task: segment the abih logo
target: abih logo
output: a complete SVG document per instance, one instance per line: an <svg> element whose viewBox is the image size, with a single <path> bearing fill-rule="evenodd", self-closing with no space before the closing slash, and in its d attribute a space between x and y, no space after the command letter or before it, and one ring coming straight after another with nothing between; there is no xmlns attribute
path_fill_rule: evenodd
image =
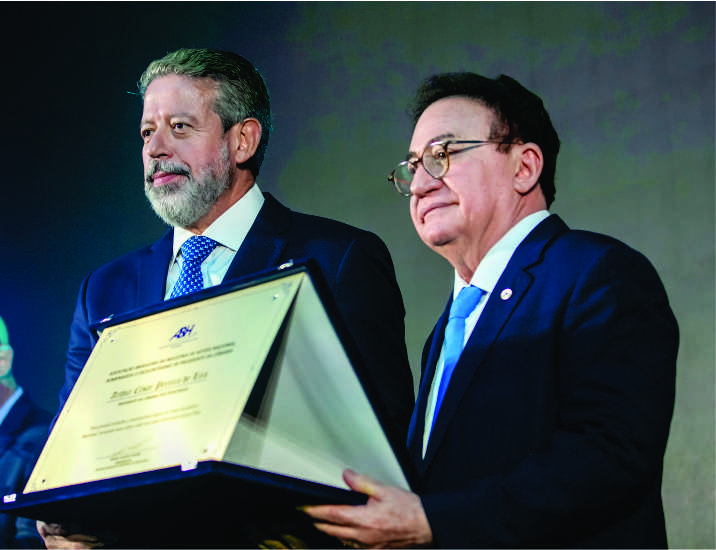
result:
<svg viewBox="0 0 716 550"><path fill-rule="evenodd" d="M187 325L180 328L172 335L169 341L169 345L177 345L190 338L194 335L195 324L190 324L192 325Z"/></svg>

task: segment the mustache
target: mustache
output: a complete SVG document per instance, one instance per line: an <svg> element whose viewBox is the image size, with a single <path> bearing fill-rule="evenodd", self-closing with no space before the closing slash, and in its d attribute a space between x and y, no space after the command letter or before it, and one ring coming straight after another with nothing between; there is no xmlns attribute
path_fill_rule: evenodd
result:
<svg viewBox="0 0 716 550"><path fill-rule="evenodd" d="M149 165L145 174L145 183L152 183L153 177L157 172L161 172L191 177L192 173L190 168L184 164L163 160L153 160Z"/></svg>

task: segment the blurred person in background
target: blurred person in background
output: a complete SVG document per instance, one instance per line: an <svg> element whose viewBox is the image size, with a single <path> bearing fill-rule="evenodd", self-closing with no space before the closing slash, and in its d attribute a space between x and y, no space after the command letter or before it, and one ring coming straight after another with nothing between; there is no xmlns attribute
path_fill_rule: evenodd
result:
<svg viewBox="0 0 716 550"><path fill-rule="evenodd" d="M10 345L9 335L5 322L0 317L0 494L5 495L22 492L47 437L51 415L33 403L16 381L12 373L13 349ZM0 514L0 548L45 548L35 526L35 521L4 514Z"/></svg>

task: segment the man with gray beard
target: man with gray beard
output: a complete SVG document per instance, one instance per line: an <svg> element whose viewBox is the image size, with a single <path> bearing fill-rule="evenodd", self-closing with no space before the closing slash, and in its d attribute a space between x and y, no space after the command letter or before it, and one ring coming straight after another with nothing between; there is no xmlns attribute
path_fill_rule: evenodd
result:
<svg viewBox="0 0 716 550"><path fill-rule="evenodd" d="M155 304L185 293L183 269L190 249L199 248L209 253L201 264L200 289L279 266L290 260L313 258L319 266L368 373L368 377L388 417L387 433L397 449L404 445L413 404L413 383L404 341L404 308L388 249L376 235L333 220L293 212L259 189L256 180L267 148L271 126L269 95L262 77L246 59L233 53L201 49L181 49L151 63L142 75L138 86L144 103L141 127L145 193L154 210L171 227L159 241L122 257L90 273L82 282L71 328L65 383L59 398L62 408L97 340L89 326L109 317ZM48 547L94 547L103 537L65 526L38 522L38 529ZM215 533L206 533L206 540L187 542L198 547L220 546ZM139 543L149 547L153 543L143 539Z"/></svg>

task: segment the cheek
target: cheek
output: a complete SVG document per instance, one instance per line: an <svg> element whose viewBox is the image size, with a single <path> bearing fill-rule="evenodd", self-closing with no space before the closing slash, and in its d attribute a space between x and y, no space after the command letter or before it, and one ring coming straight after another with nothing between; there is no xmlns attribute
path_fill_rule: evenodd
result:
<svg viewBox="0 0 716 550"><path fill-rule="evenodd" d="M417 200L414 195L410 197L409 213L412 221L415 228L419 230L420 224L417 215Z"/></svg>

